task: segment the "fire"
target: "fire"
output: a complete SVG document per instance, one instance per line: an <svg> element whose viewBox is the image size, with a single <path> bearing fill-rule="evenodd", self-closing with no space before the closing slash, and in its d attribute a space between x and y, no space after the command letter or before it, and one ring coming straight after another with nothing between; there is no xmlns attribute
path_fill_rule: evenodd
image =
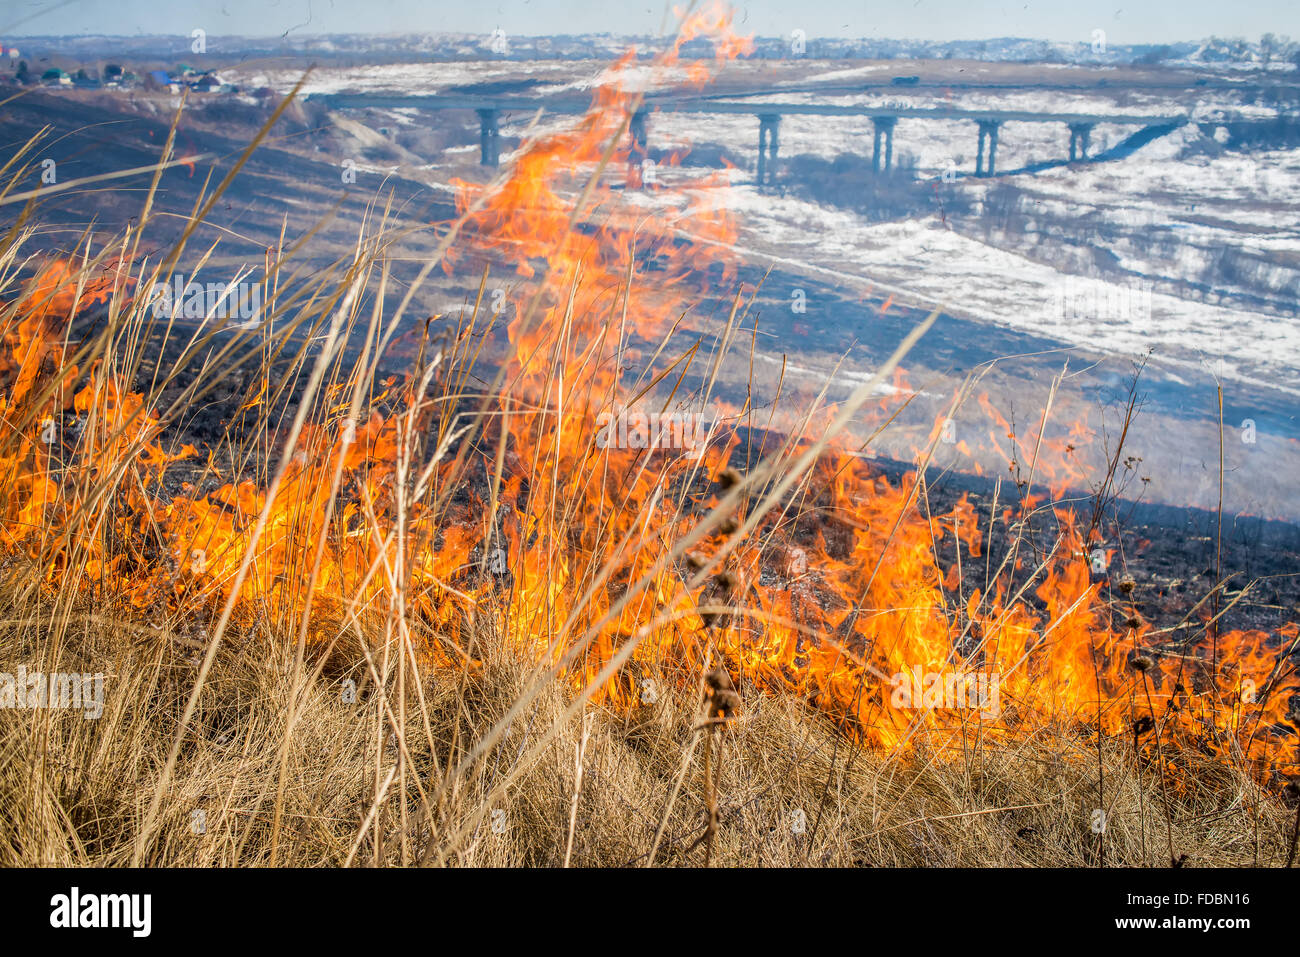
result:
<svg viewBox="0 0 1300 957"><path fill-rule="evenodd" d="M491 400L493 438L503 445L499 486L486 493L466 475L496 475L495 455L440 446L422 480L409 452L414 436L443 431L419 375L384 393L355 421L340 390L327 396L325 420L304 426L275 485L233 479L211 493L165 491L165 470L198 450L163 448L159 420L141 396L101 361L82 369L66 365L65 331L73 314L125 285L79 289L68 263L52 264L3 315L0 548L32 563L51 587L68 585L124 608L162 608L200 618L231 599L242 616L325 643L340 618L418 616L438 635L421 650L445 667L464 667L474 615L493 615L518 654L553 665L575 690L617 709L641 707L648 682L690 684L709 660L756 688L803 696L867 747L904 748L922 731L1022 740L1050 723L1105 736L1132 734L1148 749L1158 734L1260 769L1294 767L1295 737L1286 712L1300 682L1279 645L1298 633L1231 632L1175 647L1134 616L1118 625L1107 574L1095 572L1075 514L1058 509L1060 534L1045 556L1018 552L981 588L965 592L959 567L942 568L939 554L985 554L981 518L965 498L946 515L928 515L918 475L891 482L845 446L822 453L804 483L763 513L756 488L723 523L696 538L689 555L668 558L748 470L735 428L745 413L699 391L673 410L716 417L704 450L600 447L599 418L651 395L666 410L688 370L706 362L692 350L658 361L662 393L625 374L633 348L668 335L702 293L701 273L722 289L735 281L736 265L718 252L734 245L737 223L716 199L722 179L680 175L641 194L614 173L633 158L626 132L641 95L617 77L636 63L629 53L574 127L526 143L501 183L458 183L464 238L442 264L449 272L476 255L508 259L522 280L508 327L511 350L504 386ZM1020 433L983 397L992 440L1014 466L1036 461L1035 487L1064 488L1083 478L1070 450L1091 440L1083 425L1059 437ZM729 13L710 7L691 16L652 70L678 69L682 45L696 36L713 40L715 61L685 65L689 82L700 82L751 45L732 31ZM434 487L464 486L468 503L455 510L431 507L422 495ZM795 449L809 448L819 433L812 424ZM981 687L976 708L960 696ZM1159 728L1141 738L1144 717Z"/></svg>

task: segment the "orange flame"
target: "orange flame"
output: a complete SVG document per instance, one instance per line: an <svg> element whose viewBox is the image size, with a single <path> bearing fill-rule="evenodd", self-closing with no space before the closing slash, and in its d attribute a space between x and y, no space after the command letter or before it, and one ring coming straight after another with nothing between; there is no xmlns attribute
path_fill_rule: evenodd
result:
<svg viewBox="0 0 1300 957"><path fill-rule="evenodd" d="M530 284L510 321L510 383L498 398L508 461L496 515L474 490L459 520L396 504L403 438L430 408L407 387L408 412L346 423L335 395L326 404L337 412L303 433L275 495L247 480L163 500L161 478L168 464L196 450L163 451L156 416L105 368L63 369L61 336L69 316L88 302L65 263L44 270L5 329L0 371L9 393L0 401L3 549L26 554L52 583L83 573L99 594L134 607L200 608L227 598L241 566L251 569L238 596L239 608L289 620L308 606L330 610L348 595L354 607L385 610L399 568L406 587L403 613L424 617L445 640L429 650L440 662L462 661L465 600L499 610L520 653L562 666L573 685L618 708L636 707L649 680L688 682L710 655L763 689L804 695L866 745L904 748L920 730L1025 738L1050 721L1116 736L1150 716L1164 735L1253 766L1294 767L1295 740L1287 709L1300 681L1276 645L1278 637L1254 630L1217 635L1218 659L1211 660L1209 640L1175 648L1144 622L1117 627L1073 513L1057 511L1061 532L1050 554L1015 561L968 595L956 566L944 572L938 554L961 545L978 557L985 547L976 510L964 497L946 516L922 513L918 476L891 482L843 447L819 457L805 489L765 515L721 564L727 572L698 587L665 555L723 495L715 477L730 464L740 436L722 428L700 455L597 445L598 416L637 397L621 376L629 330L648 342L665 331L702 291L695 279L712 265L714 281L730 282L736 267L716 252L735 243L736 223L711 201L720 180L684 178L655 190L653 209L601 169L629 161L625 130L641 99L616 75L634 63L629 53L574 127L525 144L499 186L458 183L465 239L443 265L450 272L474 250L507 259ZM980 399L1010 468L1033 460L1038 484L1059 489L1083 479L1070 449L1091 439L1083 425L1063 437L1016 431L985 396ZM696 36L713 39L716 66L751 49L723 10L708 8L689 17L656 68L676 65L683 43ZM130 475L111 504L89 495L90 475ZM83 425L73 441L43 438L69 409ZM720 555L731 536L717 529L696 545L705 558ZM708 74L709 64L690 64L691 83ZM163 541L165 561L144 545Z"/></svg>

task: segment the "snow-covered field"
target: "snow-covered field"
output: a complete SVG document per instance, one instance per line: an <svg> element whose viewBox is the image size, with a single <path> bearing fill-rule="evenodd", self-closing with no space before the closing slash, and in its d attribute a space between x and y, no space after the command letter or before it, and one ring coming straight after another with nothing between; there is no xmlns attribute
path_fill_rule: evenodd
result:
<svg viewBox="0 0 1300 957"><path fill-rule="evenodd" d="M953 221L930 212L902 221L878 222L850 209L819 204L788 189L783 196L757 190L747 169L732 171L732 188L716 199L739 213L744 248L763 259L859 285L874 284L920 304L939 304L966 316L1105 351L1134 354L1154 349L1158 360L1182 367L1213 359L1219 375L1300 391L1300 322L1283 306L1300 285L1300 152L1285 150L1247 152L1196 150L1203 133L1193 124L1152 142L1125 159L1005 175L1067 154L1068 133L1061 123L1006 123L1000 133L997 180L943 182L944 171L972 171L977 132L970 122L902 119L894 132L895 162L984 202L996 183L1009 183L1034 199L1033 211L1016 234L973 230L970 216ZM906 90L836 95L778 91L798 81L787 78L755 101L819 102L1063 113L1209 116L1229 108L1239 116L1271 111L1231 102L1184 102L1157 92L1019 90L935 92ZM306 92L433 93L468 84L525 79L540 82L531 92L580 91L605 82L669 85L674 78L639 67L618 74L606 64L539 61L522 70L518 63L486 61L318 69ZM664 113L649 121L652 148L717 144L742 157L756 151L757 123L753 116ZM870 156L874 131L866 118L794 116L781 123L781 156ZM1224 249L1270 259L1269 303L1254 302L1231 285L1187 294ZM1058 225L1075 220L1093 234L1104 231L1114 269L1081 273L1075 261L1057 262L1039 229L1040 219ZM1060 310L1061 288L1075 279L1088 282L1088 295L1127 294L1136 280L1149 292L1136 319L1126 310ZM899 71L895 63L812 71L804 86L868 79ZM1102 124L1092 132L1092 155L1111 147L1135 128ZM240 77L248 85L290 86L298 75L283 70ZM534 118L505 118L503 135L524 136ZM421 122L413 110L388 111L394 126ZM531 128L538 135L570 121L554 116ZM455 146L457 167L473 150ZM436 180L440 164L435 159L423 169Z"/></svg>
<svg viewBox="0 0 1300 957"><path fill-rule="evenodd" d="M951 312L1097 350L1136 356L1153 349L1156 361L1204 372L1206 362L1218 375L1300 393L1300 327L1294 295L1300 275L1300 152L1283 150L1196 156L1191 148L1202 133L1189 125L1121 160L1049 169L1005 178L1034 199L1033 213L1017 235L977 233L966 222L945 222L938 213L898 221L874 222L862 213L756 189L747 170L733 171L733 187L718 199L738 212L745 247L790 271L816 271L826 280L886 289L921 305L943 305ZM1234 300L1231 288L1192 298L1178 284L1195 282L1226 248L1275 258L1273 285L1291 293L1291 313ZM900 121L895 133L895 155L911 153L921 176L934 177L945 191L942 173L951 165L969 168L975 140L973 124ZM871 127L838 119L787 117L781 127L781 156L871 154ZM1090 233L1105 232L1117 266L1109 272L1080 272L1056 261L1037 231L1037 219L1085 224ZM666 114L653 118L652 143L741 142L754 137L753 117ZM1005 126L999 149L999 168L1011 168L1062 155L1066 131L1048 123ZM963 180L959 186L984 201L997 181ZM1097 309L1060 307L1064 298L1099 304ZM1102 130L1094 138L1094 151L1119 137ZM1038 104L1058 109L1081 110L1080 104Z"/></svg>

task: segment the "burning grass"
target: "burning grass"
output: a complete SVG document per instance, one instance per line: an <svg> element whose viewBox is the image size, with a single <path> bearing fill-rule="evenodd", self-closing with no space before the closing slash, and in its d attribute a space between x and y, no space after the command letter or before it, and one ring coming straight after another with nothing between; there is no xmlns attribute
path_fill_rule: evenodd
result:
<svg viewBox="0 0 1300 957"><path fill-rule="evenodd" d="M2 558L6 665L108 674L105 712L97 721L46 709L0 711L6 862L198 864L504 863L1039 864L1282 863L1295 847L1283 794L1297 754L1289 703L1299 684L1289 658L1297 632L1229 631L1216 592L1171 630L1145 621L1099 543L1122 447L1110 451L1087 516L1045 495L1042 476L1052 473L1049 399L1036 433L1013 446L1014 494L986 517L963 500L946 514L933 513L922 472L890 482L843 439L849 422L887 425L895 409L870 404L929 322L844 403L789 410L779 431L714 393L722 363L755 347L746 289L735 291L722 334L711 344L684 324L701 275L723 289L737 280L724 251L735 232L712 179L653 189L653 205L609 172L630 160L625 133L641 94L612 85L574 129L533 139L494 184L461 184L459 219L438 229L428 260L395 309L389 245L407 233L378 209L349 260L310 274L277 249L262 270L264 320L255 328L161 316L147 290L171 285L191 234L159 262L139 254L148 216L110 248L49 264L23 255L29 208L0 248ZM412 322L406 313L429 273L482 257L506 260L522 278L507 324L510 351L485 389L476 377L494 313L481 293L460 315ZM639 408L708 422L699 449L599 441L602 418ZM246 384L219 439L200 449L190 440L203 403L234 380ZM714 35L721 63L745 46L714 13L688 19L681 36ZM405 375L380 381L379 364L400 351ZM967 575L958 556L987 559L979 576ZM678 70L679 42L654 67ZM692 83L706 80L710 65L686 64Z"/></svg>

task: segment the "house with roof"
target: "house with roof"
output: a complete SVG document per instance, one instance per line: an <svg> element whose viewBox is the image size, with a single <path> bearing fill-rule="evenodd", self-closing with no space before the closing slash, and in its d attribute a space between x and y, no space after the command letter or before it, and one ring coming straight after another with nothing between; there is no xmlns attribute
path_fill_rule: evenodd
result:
<svg viewBox="0 0 1300 957"><path fill-rule="evenodd" d="M183 85L181 80L168 74L165 70L154 70L149 72L149 76L154 82L160 86L165 87L172 93L179 93Z"/></svg>

